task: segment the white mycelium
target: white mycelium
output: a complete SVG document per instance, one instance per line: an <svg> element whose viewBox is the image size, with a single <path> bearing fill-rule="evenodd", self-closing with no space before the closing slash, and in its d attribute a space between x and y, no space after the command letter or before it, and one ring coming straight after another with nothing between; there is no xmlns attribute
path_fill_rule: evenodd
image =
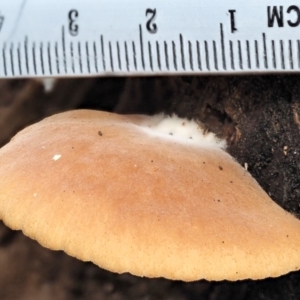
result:
<svg viewBox="0 0 300 300"><path fill-rule="evenodd" d="M225 149L227 145L225 140L217 138L215 134L211 132L205 132L201 125L197 123L193 120L189 120L185 118L180 118L176 115L168 116L163 114L153 115L150 119L142 123L142 126L151 129L151 132L158 134L162 136L173 138L181 142L187 141L191 142L205 146L216 147L223 149ZM150 134L150 130L146 130L149 132Z"/></svg>
<svg viewBox="0 0 300 300"><path fill-rule="evenodd" d="M43 84L44 88L44 90L47 94L48 93L52 92L54 88L57 81L57 79L55 78L42 78L37 80L39 81Z"/></svg>

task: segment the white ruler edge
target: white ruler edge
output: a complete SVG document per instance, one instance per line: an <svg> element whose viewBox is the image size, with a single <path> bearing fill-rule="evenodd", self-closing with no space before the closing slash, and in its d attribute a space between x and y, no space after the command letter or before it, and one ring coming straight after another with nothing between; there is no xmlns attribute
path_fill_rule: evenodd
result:
<svg viewBox="0 0 300 300"><path fill-rule="evenodd" d="M0 0L0 78L104 76L183 75L214 74L250 74L300 72L300 6L289 0L250 0L246 1L234 0L171 0L62 0Z"/></svg>

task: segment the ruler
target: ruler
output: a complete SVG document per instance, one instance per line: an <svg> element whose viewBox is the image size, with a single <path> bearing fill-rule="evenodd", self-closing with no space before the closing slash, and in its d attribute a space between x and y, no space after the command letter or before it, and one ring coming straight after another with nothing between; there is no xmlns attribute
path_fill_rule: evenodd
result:
<svg viewBox="0 0 300 300"><path fill-rule="evenodd" d="M0 78L95 76L169 75L228 74L294 72L300 72L300 2L285 0L227 0L86 0L0 0Z"/></svg>

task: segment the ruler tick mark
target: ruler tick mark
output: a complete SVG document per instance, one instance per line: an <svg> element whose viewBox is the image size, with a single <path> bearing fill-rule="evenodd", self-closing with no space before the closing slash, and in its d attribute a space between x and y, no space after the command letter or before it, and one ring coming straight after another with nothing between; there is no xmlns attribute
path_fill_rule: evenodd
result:
<svg viewBox="0 0 300 300"><path fill-rule="evenodd" d="M70 47L71 61L72 71L74 75L75 73L75 66L74 53L74 49L73 42L70 42Z"/></svg>
<svg viewBox="0 0 300 300"><path fill-rule="evenodd" d="M266 35L265 33L261 34L263 35L263 45L264 61L264 65L267 70L268 68L268 64L267 49L266 39Z"/></svg>
<svg viewBox="0 0 300 300"><path fill-rule="evenodd" d="M183 38L182 34L179 35L180 39L180 44L181 58L182 66L183 70L187 69L185 67L185 63L184 48Z"/></svg>
<svg viewBox="0 0 300 300"><path fill-rule="evenodd" d="M285 65L284 52L284 45L283 40L280 40L280 49L281 59L281 63L282 69L285 69Z"/></svg>
<svg viewBox="0 0 300 300"><path fill-rule="evenodd" d="M133 54L134 66L135 70L137 70L137 66L136 53L136 49L134 41L132 41L132 46Z"/></svg>
<svg viewBox="0 0 300 300"><path fill-rule="evenodd" d="M41 41L40 46L40 61L42 74L45 75L44 65L44 61L43 48L43 44Z"/></svg>
<svg viewBox="0 0 300 300"><path fill-rule="evenodd" d="M158 67L160 71L161 69L161 65L160 50L159 43L160 42L156 41L156 45L157 59Z"/></svg>
<svg viewBox="0 0 300 300"><path fill-rule="evenodd" d="M103 35L101 35L100 40L101 48L102 60L103 70L106 71L105 56L104 44Z"/></svg>
<svg viewBox="0 0 300 300"><path fill-rule="evenodd" d="M241 42L242 41L238 40L238 46L239 60L239 66L242 71L243 69L243 64L242 53L241 46Z"/></svg>
<svg viewBox="0 0 300 300"><path fill-rule="evenodd" d="M275 69L277 68L276 63L276 53L275 44L274 40L271 41L272 49L272 53L273 67Z"/></svg>
<svg viewBox="0 0 300 300"><path fill-rule="evenodd" d="M213 41L213 46L214 60L214 64L215 70L218 70L218 66L217 53L216 43L217 42Z"/></svg>
<svg viewBox="0 0 300 300"><path fill-rule="evenodd" d="M48 42L47 47L48 62L49 72L51 76L52 74L52 62L51 53L50 42Z"/></svg>
<svg viewBox="0 0 300 300"><path fill-rule="evenodd" d="M201 55L200 50L200 45L199 41L196 42L197 48L197 55L198 69L202 71Z"/></svg>
<svg viewBox="0 0 300 300"><path fill-rule="evenodd" d="M4 43L2 49L3 66L4 68L4 75L7 76L7 72L6 59L6 52L5 54L6 50L6 43Z"/></svg>
<svg viewBox="0 0 300 300"><path fill-rule="evenodd" d="M28 38L26 35L24 42L24 47L25 57L26 69L28 76L29 74L29 65L28 50Z"/></svg>
<svg viewBox="0 0 300 300"><path fill-rule="evenodd" d="M89 47L89 45L87 41L86 42L85 46L86 50L86 57L87 69L89 74L91 73L90 62Z"/></svg>
<svg viewBox="0 0 300 300"><path fill-rule="evenodd" d="M22 75L22 71L21 60L21 46L19 42L17 50L18 60L19 71L19 75Z"/></svg>
<svg viewBox="0 0 300 300"><path fill-rule="evenodd" d="M122 70L121 60L121 56L120 51L119 43L117 40L116 46L117 44L117 49L118 63L119 70Z"/></svg>
<svg viewBox="0 0 300 300"><path fill-rule="evenodd" d="M206 64L206 66L208 71L210 71L209 56L208 44L206 40L204 41L205 49Z"/></svg>
<svg viewBox="0 0 300 300"><path fill-rule="evenodd" d="M259 55L258 41L256 39L255 42L255 50L256 64L256 68L258 69L260 68Z"/></svg>
<svg viewBox="0 0 300 300"><path fill-rule="evenodd" d="M165 58L165 62L167 70L169 70L169 64L168 49L168 45L166 41L164 41L164 46Z"/></svg>
<svg viewBox="0 0 300 300"><path fill-rule="evenodd" d="M65 28L66 27L62 26L62 41L63 53L64 69L64 70L67 75L67 67L66 52L66 48L65 33Z"/></svg>
<svg viewBox="0 0 300 300"><path fill-rule="evenodd" d="M152 54L151 44L149 40L148 42L148 46L149 56L149 61L151 70L153 71L153 67Z"/></svg>
<svg viewBox="0 0 300 300"><path fill-rule="evenodd" d="M249 40L246 40L246 47L247 55L248 69L251 69L251 62L250 47Z"/></svg>
<svg viewBox="0 0 300 300"><path fill-rule="evenodd" d="M60 64L59 57L58 48L58 44L59 43L55 42L55 52L56 66L56 70L59 75L60 73L60 69L59 62Z"/></svg>
<svg viewBox="0 0 300 300"><path fill-rule="evenodd" d="M114 68L113 59L112 49L111 42L109 42L109 51L110 59L111 71L114 72Z"/></svg>
<svg viewBox="0 0 300 300"><path fill-rule="evenodd" d="M292 44L292 40L289 40L289 54L290 68L293 70L294 69L293 58Z"/></svg>
<svg viewBox="0 0 300 300"><path fill-rule="evenodd" d="M172 41L173 56L173 62L175 70L177 71L177 65L176 50L176 46L174 41Z"/></svg>
<svg viewBox="0 0 300 300"><path fill-rule="evenodd" d="M35 43L36 42L33 42L32 49L33 64L34 70L35 75L37 75L37 71L36 58Z"/></svg>
<svg viewBox="0 0 300 300"><path fill-rule="evenodd" d="M140 43L141 57L141 61L143 70L145 70L145 66L144 53L143 38L142 31L142 27L140 23L139 27L139 31Z"/></svg>
<svg viewBox="0 0 300 300"><path fill-rule="evenodd" d="M124 44L125 54L126 64L126 68L129 73L130 67L129 69L130 65L129 67L129 63L128 50L127 43L125 40Z"/></svg>
<svg viewBox="0 0 300 300"><path fill-rule="evenodd" d="M192 45L191 41L188 41L189 50L189 54L190 68L192 71L194 70L193 65L193 60L192 49Z"/></svg>
<svg viewBox="0 0 300 300"><path fill-rule="evenodd" d="M97 50L96 43L94 40L93 44L94 58L94 67L97 74L98 72L98 59Z"/></svg>
<svg viewBox="0 0 300 300"><path fill-rule="evenodd" d="M222 59L223 69L226 70L226 60L225 51L224 36L223 24L221 22L220 26L220 30L221 42L222 55Z"/></svg>
<svg viewBox="0 0 300 300"><path fill-rule="evenodd" d="M5 54L6 47L6 43L4 43L2 50L3 63L4 71L4 75L7 76L7 72L6 59L6 52Z"/></svg>
<svg viewBox="0 0 300 300"><path fill-rule="evenodd" d="M229 41L230 45L230 51L231 65L231 69L234 70L235 70L234 59L234 55L233 42L231 41Z"/></svg>
<svg viewBox="0 0 300 300"><path fill-rule="evenodd" d="M11 68L12 73L13 77L15 74L14 67L14 63L13 48L14 44L12 43L11 42L10 53Z"/></svg>
<svg viewBox="0 0 300 300"><path fill-rule="evenodd" d="M300 69L300 40L297 40L297 44L298 58L298 69Z"/></svg>
<svg viewBox="0 0 300 300"><path fill-rule="evenodd" d="M82 43L78 42L78 56L79 64L80 72L82 75L83 71L82 59L81 50L81 44Z"/></svg>

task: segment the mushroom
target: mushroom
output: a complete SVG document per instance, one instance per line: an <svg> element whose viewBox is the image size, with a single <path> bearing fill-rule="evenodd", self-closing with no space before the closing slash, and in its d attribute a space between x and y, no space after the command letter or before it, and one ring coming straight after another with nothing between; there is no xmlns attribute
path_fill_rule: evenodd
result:
<svg viewBox="0 0 300 300"><path fill-rule="evenodd" d="M0 150L0 217L11 229L20 230L47 248L61 250L84 261L91 261L103 268L118 273L129 272L138 276L157 277L188 281L201 279L220 280L258 279L278 276L300 268L300 221L273 202L246 170L224 151L226 144L211 133L205 134L196 122L176 117L132 115L119 115L100 111L78 110L55 115L24 129Z"/></svg>

